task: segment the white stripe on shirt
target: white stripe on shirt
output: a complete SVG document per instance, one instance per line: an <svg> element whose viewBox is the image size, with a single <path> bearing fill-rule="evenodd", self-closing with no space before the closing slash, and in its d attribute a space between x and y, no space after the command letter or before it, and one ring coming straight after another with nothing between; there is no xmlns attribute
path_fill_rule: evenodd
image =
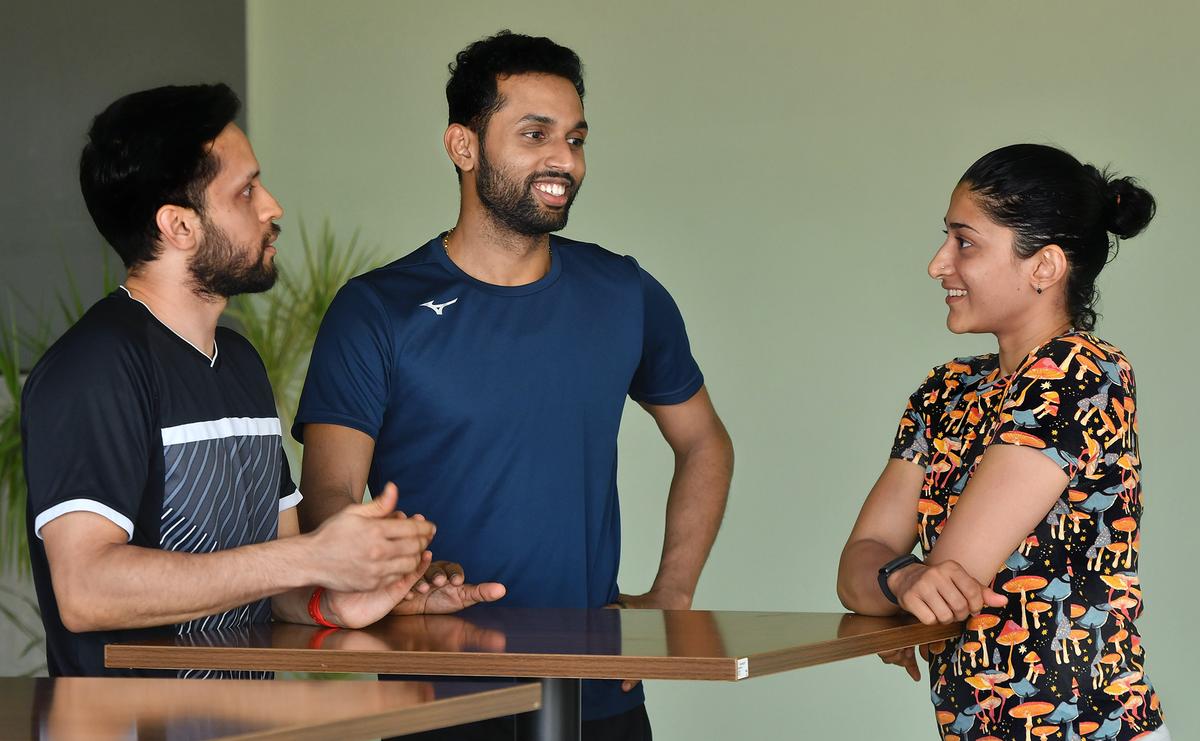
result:
<svg viewBox="0 0 1200 741"><path fill-rule="evenodd" d="M162 429L163 446L175 445L205 440L249 436L266 436L273 435L282 437L281 426L278 418L227 417L219 419L186 424Z"/></svg>
<svg viewBox="0 0 1200 741"><path fill-rule="evenodd" d="M295 507L299 504L303 497L298 487L293 493L279 499L278 507L278 511L281 512Z"/></svg>
<svg viewBox="0 0 1200 741"><path fill-rule="evenodd" d="M89 499L73 499L55 505L41 512L35 519L35 535L41 540L41 531L45 524L61 516L72 512L85 511L97 514L107 519L125 531L127 535L127 542L132 539L134 527L130 519L108 505Z"/></svg>

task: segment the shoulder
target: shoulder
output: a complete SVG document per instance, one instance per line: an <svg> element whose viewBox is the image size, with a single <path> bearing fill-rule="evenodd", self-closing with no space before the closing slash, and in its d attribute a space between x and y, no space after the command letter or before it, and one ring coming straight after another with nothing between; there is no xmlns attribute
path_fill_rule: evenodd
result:
<svg viewBox="0 0 1200 741"><path fill-rule="evenodd" d="M257 350L249 340L238 332L231 328L223 326L217 326L216 337L218 351L225 361L230 361L258 368L262 368L265 373L265 367Z"/></svg>
<svg viewBox="0 0 1200 741"><path fill-rule="evenodd" d="M944 385L948 382L953 381L956 387L960 387L970 385L989 376L998 368L998 357L994 352L981 355L958 357L934 367L928 373L922 386L933 383Z"/></svg>
<svg viewBox="0 0 1200 741"><path fill-rule="evenodd" d="M943 377L968 376L989 373L997 367L997 355L993 353L980 354L982 355L957 357L935 367L930 371L931 375L936 374Z"/></svg>
<svg viewBox="0 0 1200 741"><path fill-rule="evenodd" d="M377 311L390 308L392 304L409 304L414 297L424 301L429 297L421 298L433 287L439 287L454 280L432 251L434 247L440 248L440 241L433 240L401 258L352 278L338 292L335 303L352 304L360 308Z"/></svg>
<svg viewBox="0 0 1200 741"><path fill-rule="evenodd" d="M1110 382L1115 385L1132 386L1132 366L1121 349L1089 332L1071 332L1048 341L1028 356L1021 370L1022 375L1031 374L1039 365L1049 367L1050 363L1056 365L1065 378L1082 381Z"/></svg>
<svg viewBox="0 0 1200 741"><path fill-rule="evenodd" d="M1117 346L1089 332L1073 332L1056 338L1050 343L1060 355L1065 350L1068 354L1074 353L1076 357L1082 356L1098 363L1115 363L1123 365L1129 364L1124 352Z"/></svg>
<svg viewBox="0 0 1200 741"><path fill-rule="evenodd" d="M610 275L614 277L629 280L637 279L639 274L646 273L632 256L619 254L593 243L581 241L555 235L552 239L552 248L559 251L573 268L577 266L602 275Z"/></svg>
<svg viewBox="0 0 1200 741"><path fill-rule="evenodd" d="M337 291L324 316L313 355L323 354L331 347L390 338L397 329L404 326L405 320L419 310L420 305L437 296L444 287L453 284L454 279L430 252L431 243L393 262L352 278Z"/></svg>
<svg viewBox="0 0 1200 741"><path fill-rule="evenodd" d="M136 399L151 400L156 396L156 361L149 337L150 325L142 307L122 296L111 295L98 302L54 343L35 364L21 390L23 418L33 414L71 414L89 411L110 403L129 403Z"/></svg>
<svg viewBox="0 0 1200 741"><path fill-rule="evenodd" d="M672 313L678 313L676 302L670 291L631 255L622 255L595 244L555 237L554 246L566 255L564 269L573 274L585 276L590 284L607 286L620 292L627 297L631 293L640 295L642 304L648 311L670 309Z"/></svg>
<svg viewBox="0 0 1200 741"><path fill-rule="evenodd" d="M369 278L375 280L383 280L398 275L409 273L419 273L424 269L440 266L433 249L442 249L441 237L437 237L392 262L363 274L360 278Z"/></svg>
<svg viewBox="0 0 1200 741"><path fill-rule="evenodd" d="M967 392L995 373L998 366L998 357L993 353L983 355L958 357L930 369L910 397L909 404L915 408L928 408L953 396Z"/></svg>
<svg viewBox="0 0 1200 741"><path fill-rule="evenodd" d="M103 374L106 369L127 370L131 367L149 364L153 359L148 336L151 318L144 308L115 291L96 303L48 349L35 365L30 374L31 382L43 377Z"/></svg>

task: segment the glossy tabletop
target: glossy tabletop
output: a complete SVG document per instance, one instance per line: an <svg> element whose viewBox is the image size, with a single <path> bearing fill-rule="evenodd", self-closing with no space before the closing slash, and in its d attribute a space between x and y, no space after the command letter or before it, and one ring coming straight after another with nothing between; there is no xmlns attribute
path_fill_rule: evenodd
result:
<svg viewBox="0 0 1200 741"><path fill-rule="evenodd" d="M6 741L34 740L174 739L184 741L216 739L346 739L367 739L453 726L462 723L536 710L540 707L541 689L535 682L483 688L462 683L315 681L279 681L111 678L0 678L0 737Z"/></svg>
<svg viewBox="0 0 1200 741"><path fill-rule="evenodd" d="M575 609L524 609L485 605L454 615L390 617L364 630L333 631L281 623L264 624L236 632L209 632L124 644L109 644L105 661L109 668L248 669L287 671L323 671L462 676L737 680L955 637L961 633L962 625L924 626L909 617L884 618L836 613Z"/></svg>

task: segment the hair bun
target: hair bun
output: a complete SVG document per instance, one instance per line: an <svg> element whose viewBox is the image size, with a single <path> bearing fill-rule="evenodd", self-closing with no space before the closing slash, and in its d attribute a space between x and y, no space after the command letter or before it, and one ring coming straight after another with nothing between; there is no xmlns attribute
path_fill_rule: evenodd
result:
<svg viewBox="0 0 1200 741"><path fill-rule="evenodd" d="M1144 230L1156 213L1156 202L1152 195L1145 189L1138 185L1133 177L1121 177L1108 181L1105 190L1108 203L1105 212L1105 227L1107 231L1122 239L1132 238Z"/></svg>

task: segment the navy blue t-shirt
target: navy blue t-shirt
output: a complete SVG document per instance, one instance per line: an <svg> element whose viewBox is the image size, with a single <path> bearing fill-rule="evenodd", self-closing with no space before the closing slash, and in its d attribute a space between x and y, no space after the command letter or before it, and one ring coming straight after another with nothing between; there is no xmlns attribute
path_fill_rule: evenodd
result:
<svg viewBox="0 0 1200 741"><path fill-rule="evenodd" d="M440 236L398 261L349 281L334 300L317 337L293 432L301 443L304 423L329 423L360 430L376 440L368 484L373 495L391 480L400 488L399 509L428 516L439 528L432 546L437 558L461 562L470 581L500 581L509 589L503 603L516 607L601 607L616 600L620 545L620 522L617 492L617 436L626 396L648 404L669 405L689 400L704 382L691 352L681 314L666 290L632 260L593 245L552 236L551 271L535 283L511 287L491 285L468 276L447 257ZM603 718L625 711L644 701L640 688L625 695L616 682L592 682L584 684L584 718Z"/></svg>

